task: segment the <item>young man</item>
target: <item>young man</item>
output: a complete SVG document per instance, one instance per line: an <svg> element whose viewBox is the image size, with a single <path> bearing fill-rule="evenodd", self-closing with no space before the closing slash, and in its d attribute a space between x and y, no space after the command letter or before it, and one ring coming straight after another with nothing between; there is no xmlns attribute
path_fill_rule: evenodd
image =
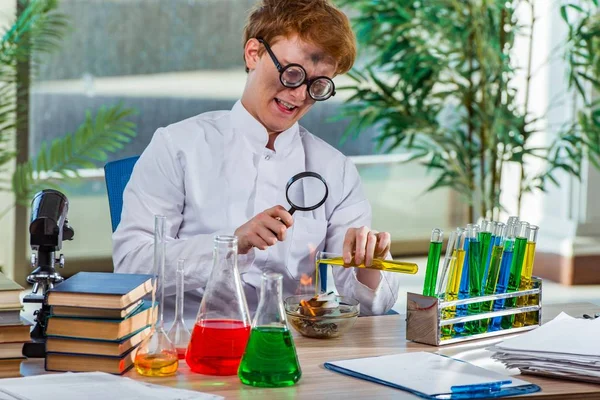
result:
<svg viewBox="0 0 600 400"><path fill-rule="evenodd" d="M371 264L373 258L389 258L390 234L370 230L371 208L363 192L356 168L344 155L300 126L297 121L318 101L325 101L336 93L332 77L349 71L355 59L355 39L346 16L327 0L262 0L250 14L244 33L244 59L248 76L242 98L230 110L205 113L158 130L137 163L125 192L121 223L113 236L115 273L152 273L153 216L158 214L167 216L167 237L165 289L167 295L165 311L174 307L176 259L185 258L186 317L194 318L211 272L213 239L216 234L235 234L238 238L240 271L250 311L257 307L262 271L275 271L284 274L284 298L296 292L302 275L314 276L314 249L342 253L346 262ZM361 314L381 314L389 310L397 299L399 276L374 270L334 267L333 273L336 287L341 294L355 298L361 303ZM289 213L285 193L286 181L303 170L321 174L329 186L329 196L322 206L312 211Z"/></svg>

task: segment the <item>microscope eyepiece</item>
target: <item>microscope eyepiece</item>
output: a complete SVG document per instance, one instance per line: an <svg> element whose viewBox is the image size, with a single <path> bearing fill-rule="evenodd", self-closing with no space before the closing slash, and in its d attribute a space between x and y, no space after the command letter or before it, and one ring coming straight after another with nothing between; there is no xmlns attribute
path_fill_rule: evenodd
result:
<svg viewBox="0 0 600 400"><path fill-rule="evenodd" d="M74 233L73 229L68 225L67 215L68 209L68 201L65 195L58 191L50 189L45 189L35 195L32 201L31 214L31 219L29 228L30 234L30 244L33 250L49 252L57 251L61 249L63 240L72 240Z"/></svg>

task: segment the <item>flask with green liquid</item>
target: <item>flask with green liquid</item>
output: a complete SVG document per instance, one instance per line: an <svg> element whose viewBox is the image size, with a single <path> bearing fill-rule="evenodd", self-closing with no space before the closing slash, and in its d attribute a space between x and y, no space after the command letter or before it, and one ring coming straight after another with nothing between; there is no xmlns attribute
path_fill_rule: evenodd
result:
<svg viewBox="0 0 600 400"><path fill-rule="evenodd" d="M268 272L262 275L260 298L247 346L238 370L238 375L242 383L253 386L262 387L281 387L294 385L301 378L301 372L292 335L287 324L282 298L282 275L278 273Z"/></svg>

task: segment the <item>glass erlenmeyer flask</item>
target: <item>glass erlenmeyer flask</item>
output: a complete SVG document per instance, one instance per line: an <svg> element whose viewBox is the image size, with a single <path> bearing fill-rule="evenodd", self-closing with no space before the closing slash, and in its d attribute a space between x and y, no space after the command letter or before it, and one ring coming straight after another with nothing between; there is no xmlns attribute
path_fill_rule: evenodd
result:
<svg viewBox="0 0 600 400"><path fill-rule="evenodd" d="M178 357L180 359L185 359L185 353L189 343L191 335L185 324L183 306L184 308L184 266L185 260L179 258L176 273L176 302L175 319L168 333L169 340L173 343L177 351Z"/></svg>
<svg viewBox="0 0 600 400"><path fill-rule="evenodd" d="M153 311L156 304L156 291L160 288L159 313L152 331L151 335L143 341L137 351L134 363L136 371L141 375L146 376L170 376L176 374L178 367L178 359L175 347L168 338L163 325L164 291L165 245L166 217L162 216L155 216L154 247L154 262L155 278L153 294Z"/></svg>
<svg viewBox="0 0 600 400"><path fill-rule="evenodd" d="M243 289L237 265L237 238L233 236L225 236L221 235L214 238L213 268L203 296L186 354L186 361L192 371L208 375L236 375L249 336L251 327L248 308Z"/></svg>
<svg viewBox="0 0 600 400"><path fill-rule="evenodd" d="M301 371L292 336L287 324L282 298L282 274L269 272L262 275L260 299L247 346L239 368L238 375L242 383L249 385L263 387L278 387L294 385L301 378Z"/></svg>

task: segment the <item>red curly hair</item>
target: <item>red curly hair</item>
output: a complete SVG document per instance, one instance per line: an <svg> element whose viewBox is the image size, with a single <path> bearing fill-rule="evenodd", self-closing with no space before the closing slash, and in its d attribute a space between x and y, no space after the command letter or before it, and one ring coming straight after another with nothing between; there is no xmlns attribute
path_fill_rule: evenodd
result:
<svg viewBox="0 0 600 400"><path fill-rule="evenodd" d="M244 47L249 39L261 37L272 46L280 36L288 38L297 34L301 40L315 45L337 61L336 74L342 74L351 69L356 57L356 40L347 16L328 0L260 0L250 12L244 31L243 42ZM260 54L264 53L264 48L260 48Z"/></svg>

